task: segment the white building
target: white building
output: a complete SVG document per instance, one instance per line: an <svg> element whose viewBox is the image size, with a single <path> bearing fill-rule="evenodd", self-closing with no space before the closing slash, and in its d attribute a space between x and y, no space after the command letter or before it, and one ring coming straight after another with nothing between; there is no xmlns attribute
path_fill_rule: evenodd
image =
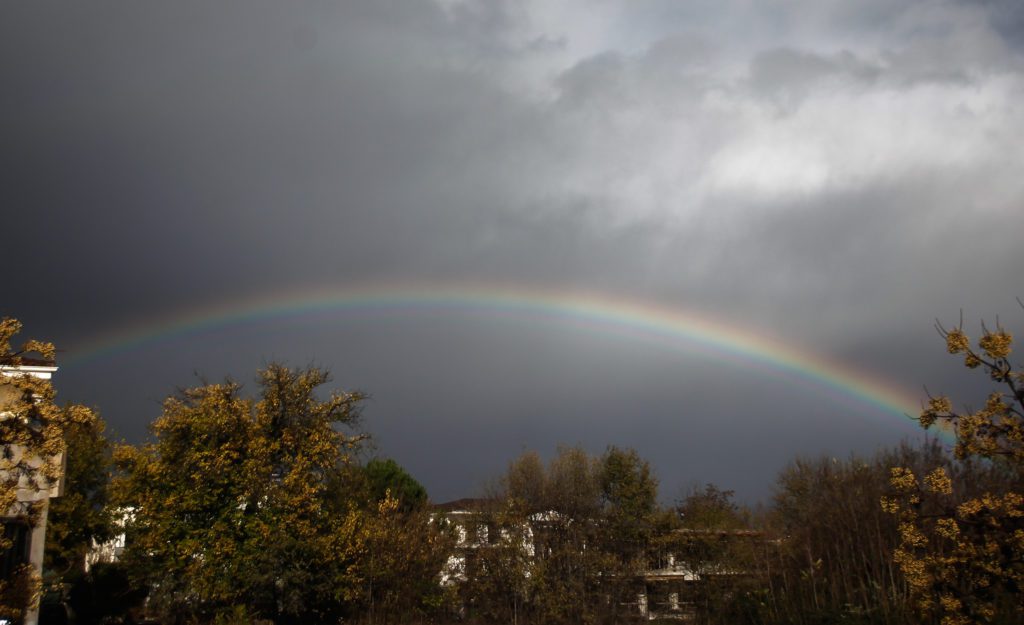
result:
<svg viewBox="0 0 1024 625"><path fill-rule="evenodd" d="M0 515L4 535L14 543L12 547L1 554L0 575L7 577L15 567L28 563L34 568L36 573L41 576L42 572L49 499L63 495L64 481L64 471L60 470L60 478L49 489L39 490L24 477L20 478L17 493L19 505L10 510L3 511ZM48 381L58 369L52 361L26 358L21 358L17 366L0 364L0 376L21 376L28 375ZM3 450L8 462L15 463L23 459L24 450L18 446L4 445ZM12 386L0 384L0 419L4 418L3 403L11 401ZM23 515L22 504L34 504L39 515L34 526ZM46 461L63 465L65 457L61 454L56 457L47 459L37 458L27 459L30 465L40 466ZM38 604L26 612L23 622L27 625L36 625L38 621Z"/></svg>

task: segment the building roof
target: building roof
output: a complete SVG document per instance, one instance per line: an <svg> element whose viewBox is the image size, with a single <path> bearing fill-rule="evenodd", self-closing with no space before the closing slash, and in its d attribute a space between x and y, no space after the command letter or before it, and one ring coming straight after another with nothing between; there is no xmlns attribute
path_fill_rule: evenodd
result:
<svg viewBox="0 0 1024 625"><path fill-rule="evenodd" d="M672 531L677 534L724 537L725 536L756 537L764 536L764 532L760 530L740 529L705 529L681 528Z"/></svg>
<svg viewBox="0 0 1024 625"><path fill-rule="evenodd" d="M56 367L56 361L52 359L48 359L22 356L13 356L15 357L0 358L0 366L18 366L41 367Z"/></svg>
<svg viewBox="0 0 1024 625"><path fill-rule="evenodd" d="M497 500L489 498L463 498L455 500L431 505L431 510L435 512L474 511L481 511L490 507L493 507Z"/></svg>

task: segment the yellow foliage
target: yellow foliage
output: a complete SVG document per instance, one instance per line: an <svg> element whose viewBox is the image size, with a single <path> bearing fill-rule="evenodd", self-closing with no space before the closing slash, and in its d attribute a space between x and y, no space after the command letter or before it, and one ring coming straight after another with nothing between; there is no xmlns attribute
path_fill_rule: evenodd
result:
<svg viewBox="0 0 1024 625"><path fill-rule="evenodd" d="M934 424L938 418L947 415L951 412L952 408L950 400L944 396L934 397L929 399L928 405L922 412L919 418L919 422L923 428L927 428Z"/></svg>
<svg viewBox="0 0 1024 625"><path fill-rule="evenodd" d="M917 479L913 472L909 469L901 467L892 467L891 472L890 481L894 488L901 491L912 491L918 487Z"/></svg>
<svg viewBox="0 0 1024 625"><path fill-rule="evenodd" d="M979 341L979 345L990 358L997 359L1004 359L1008 357L1012 350L1012 345L1013 339L1011 334L1001 329L994 332L986 332Z"/></svg>
<svg viewBox="0 0 1024 625"><path fill-rule="evenodd" d="M907 522L899 524L899 532L904 544L911 547L923 547L927 543L927 539L914 524Z"/></svg>
<svg viewBox="0 0 1024 625"><path fill-rule="evenodd" d="M880 505L884 512L892 514L898 513L900 509L900 504L898 499L892 497L884 496L880 498Z"/></svg>
<svg viewBox="0 0 1024 625"><path fill-rule="evenodd" d="M944 468L938 467L928 474L925 478L926 487L932 492L937 494L946 495L952 494L952 482Z"/></svg>
<svg viewBox="0 0 1024 625"><path fill-rule="evenodd" d="M959 527L957 523L954 519L946 518L936 520L936 532L943 537L950 540L956 540L960 533Z"/></svg>
<svg viewBox="0 0 1024 625"><path fill-rule="evenodd" d="M964 352L969 350L970 346L969 339L961 329L957 328L946 333L947 348L950 354L955 354Z"/></svg>
<svg viewBox="0 0 1024 625"><path fill-rule="evenodd" d="M150 605L166 614L205 614L230 606L248 606L258 618L279 618L283 615L323 618L357 596L362 582L356 566L366 551L368 537L364 514L332 493L350 459L351 451L364 436L346 434L339 426L356 424L360 393L335 394L323 401L314 391L329 378L319 369L295 371L273 364L259 375L260 397L244 398L237 383L212 384L186 390L164 402L163 414L152 424L155 442L139 447L117 447L114 460L121 472L111 485L117 503L134 511L128 529L132 536L125 558L134 571L153 585ZM277 597L270 614L266 597Z"/></svg>
<svg viewBox="0 0 1024 625"><path fill-rule="evenodd" d="M1017 600L996 604L1000 593L1014 593L1024 582L1024 574L1019 563L1024 560L1024 496L1009 486L1002 492L987 492L959 501L953 500L953 481L942 467L930 471L919 484L916 476L905 468L893 467L890 480L895 496L881 499L882 509L897 516L902 544L894 556L911 589L916 606L945 625L958 625L1009 618L1008 609L1016 620L1024 618L1024 604ZM1024 382L1024 375L1011 369L1007 359L1012 352L1012 335L1001 328L991 332L985 328L975 353L961 328L945 331L939 326L951 354L963 354L966 368L983 368L991 379L1004 385L1004 392L992 391L981 410L961 414L952 410L952 402L942 395L931 399L918 420L926 429L940 420L952 426L956 434L955 454L960 460L975 456L1003 463L1019 476L1024 475L1024 396L1015 385Z"/></svg>
<svg viewBox="0 0 1024 625"><path fill-rule="evenodd" d="M26 491L37 493L49 490L61 479L63 465L60 459L65 447L65 432L75 424L91 424L97 417L83 406L58 407L55 403L55 392L50 380L36 377L20 369L29 354L36 354L46 360L52 360L56 351L52 343L33 340L25 341L19 349L12 348L12 340L21 331L22 325L16 319L4 318L0 320L0 413L0 438L5 453L0 454L0 516L17 517L35 525L40 511L37 497L24 497ZM38 576L31 568L26 567L0 583L0 617L22 613L27 604L34 603L39 591ZM11 542L0 536L0 550L8 548Z"/></svg>

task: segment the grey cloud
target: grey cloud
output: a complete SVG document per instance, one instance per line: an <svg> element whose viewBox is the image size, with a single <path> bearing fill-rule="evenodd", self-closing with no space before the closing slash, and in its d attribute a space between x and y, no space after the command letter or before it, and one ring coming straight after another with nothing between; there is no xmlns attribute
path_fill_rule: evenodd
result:
<svg viewBox="0 0 1024 625"><path fill-rule="evenodd" d="M847 51L836 54L826 55L787 48L778 48L759 53L750 62L748 85L752 92L763 96L778 107L781 112L790 112L816 90L840 88L844 83L856 85L863 90L878 80L885 70L879 64L866 61Z"/></svg>
<svg viewBox="0 0 1024 625"><path fill-rule="evenodd" d="M963 4L972 7L981 7L986 13L991 27L1003 37L1010 45L1019 50L1024 42L1024 6L1012 0L962 0Z"/></svg>
<svg viewBox="0 0 1024 625"><path fill-rule="evenodd" d="M223 300L326 284L463 281L603 292L676 306L890 376L894 383L912 389L932 380L956 385L955 365L937 364L931 319L960 310L987 317L1011 307L1022 256L1014 238L1024 225L1020 209L1024 80L1011 3L843 2L722 2L480 3L364 2L325 6L169 4L17 5L0 25L0 189L12 257L34 259L30 270L8 271L3 312L26 318L33 333L72 346L98 331ZM452 497L471 487L457 461L483 474L524 444L624 442L657 459L668 483L716 466L707 450L734 443L753 459L759 445L773 447L741 470L697 477L764 493L772 469L796 451L812 453L849 439L865 450L908 431L844 423L836 440L818 413L826 400L738 368L702 373L700 359L676 349L671 357L558 326L515 331L487 320L399 325L346 319L228 329L61 372L65 398L100 404L122 430L138 437L161 396L200 368L213 379L228 371L243 379L265 358L331 363L342 381L375 393L367 414L380 423L381 444ZM453 466L434 469L423 444L453 459ZM760 423L743 415L765 410L757 399L767 393L776 401ZM745 426L757 435L733 442L729 434ZM773 427L787 427L789 440L768 440ZM127 398L118 378L138 387ZM462 449L462 434L480 442Z"/></svg>

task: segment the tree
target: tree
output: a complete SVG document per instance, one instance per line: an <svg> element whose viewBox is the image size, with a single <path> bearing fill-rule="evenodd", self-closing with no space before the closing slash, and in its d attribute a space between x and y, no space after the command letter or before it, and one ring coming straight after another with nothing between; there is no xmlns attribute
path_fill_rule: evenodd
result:
<svg viewBox="0 0 1024 625"><path fill-rule="evenodd" d="M956 437L954 455L961 460L979 459L1003 474L1004 480L988 484L981 492L971 492L941 465L924 474L902 465L893 467L890 480L895 493L882 499L882 506L898 518L901 543L894 557L909 582L918 610L946 625L957 625L976 622L1020 622L1024 615L1024 429L1024 373L1010 363L1013 336L999 325L993 330L982 324L982 335L974 348L961 325L949 330L937 325L950 353L963 355L966 368L983 370L996 385L980 409L957 411L948 396L932 396L919 418L925 429L939 422L952 428Z"/></svg>
<svg viewBox="0 0 1024 625"><path fill-rule="evenodd" d="M612 567L613 562L602 547L600 517L602 502L598 460L579 447L559 447L557 454L548 464L545 485L545 511L530 516L536 546L529 593L537 622L595 622L610 612L601 600L607 581L601 574Z"/></svg>
<svg viewBox="0 0 1024 625"><path fill-rule="evenodd" d="M352 467L340 476L350 484L339 483L335 489L338 497L349 497L361 504L364 514L363 526L365 549L354 570L363 585L357 601L367 623L384 623L426 619L449 610L453 601L453 589L441 586L439 577L454 546L454 538L449 529L434 521L427 507L428 499L426 489L395 460L374 458L362 466Z"/></svg>
<svg viewBox="0 0 1024 625"><path fill-rule="evenodd" d="M827 622L904 623L912 617L907 608L908 588L892 557L900 542L896 521L880 508L878 502L888 491L889 468L894 465L911 467L917 470L939 464L952 467L953 463L936 441L919 447L904 444L895 449L881 451L870 457L796 459L778 475L773 504L765 522L771 540L758 552L760 568L767 577L769 592L763 605L772 621L807 624Z"/></svg>
<svg viewBox="0 0 1024 625"><path fill-rule="evenodd" d="M84 573L86 557L94 542L102 542L110 538L112 530L108 497L108 486L112 464L110 443L105 435L105 423L98 416L90 423L75 423L70 426L65 434L66 448L65 490L63 496L51 501L48 520L45 565L48 572L63 576L76 573Z"/></svg>
<svg viewBox="0 0 1024 625"><path fill-rule="evenodd" d="M674 565L681 567L694 582L676 587L677 597L696 610L694 617L698 623L746 623L745 607L742 600L759 581L757 568L752 557L753 548L761 540L759 532L750 531L748 527L748 514L732 501L733 491L723 490L710 483L701 488L693 487L669 514L660 515L654 542L661 554L672 554Z"/></svg>
<svg viewBox="0 0 1024 625"><path fill-rule="evenodd" d="M648 462L642 459L634 449L624 450L611 445L600 460L598 477L608 525L623 554L635 556L642 554L644 546L649 541L652 518L657 509L657 480L653 475Z"/></svg>
<svg viewBox="0 0 1024 625"><path fill-rule="evenodd" d="M501 481L504 496L514 502L514 507L527 514L541 512L550 508L549 503L546 498L550 490L546 483L547 477L543 463L538 453L534 451L525 452L518 458L512 461Z"/></svg>
<svg viewBox="0 0 1024 625"><path fill-rule="evenodd" d="M739 507L733 502L734 490L723 490L714 484L708 482L703 489L693 488L679 504L677 509L685 527L690 529L705 530L726 530L746 528L747 523Z"/></svg>
<svg viewBox="0 0 1024 625"><path fill-rule="evenodd" d="M462 567L456 566L453 573L466 575L466 579L459 588L463 603L468 609L471 619L483 622L520 623L529 622L529 615L534 611L528 603L531 598L531 585L533 581L536 550L535 534L530 522L532 514L526 513L523 501L512 498L495 498L480 508L469 522L488 529L488 544L471 554L464 550Z"/></svg>
<svg viewBox="0 0 1024 625"><path fill-rule="evenodd" d="M357 424L360 393L335 393L325 400L317 399L316 390L330 379L321 369L293 370L274 363L259 373L257 398L246 398L237 383L209 384L186 390L164 402L163 415L151 426L155 441L140 447L121 446L114 451L119 473L111 485L118 505L128 511L126 561L137 578L151 585L150 605L163 614L167 622L209 622L218 617L269 619L279 623L336 621L358 597L362 585L355 571L365 549L364 517L354 504L331 497L331 484L345 468L364 436L344 433L340 428Z"/></svg>
<svg viewBox="0 0 1024 625"><path fill-rule="evenodd" d="M601 457L594 457L579 447L560 447L546 467L536 452L527 452L511 462L501 481L493 509L481 511L477 524L488 526L488 544L474 554L475 565L463 593L473 611L472 616L497 621L550 623L567 622L584 623L617 622L642 588L640 573L645 567L655 512L657 483L648 464L635 451L611 447Z"/></svg>
<svg viewBox="0 0 1024 625"><path fill-rule="evenodd" d="M60 409L55 403L55 392L49 378L33 375L25 368L38 365L52 365L55 352L53 344L32 340L27 341L18 348L12 347L12 339L20 332L22 325L16 320L4 317L0 322L0 456L0 515L15 519L14 524L5 524L4 533L0 537L0 551L6 554L14 545L14 532L8 530L23 522L30 531L38 525L45 523L49 494L61 478L61 455L64 450L64 435L70 428L77 425L88 426L96 417L84 406L70 405ZM5 570L0 581L0 618L18 620L34 605L38 594L38 573L30 565L13 562L9 570ZM42 360L32 358L29 354L37 354Z"/></svg>
<svg viewBox="0 0 1024 625"><path fill-rule="evenodd" d="M643 574L648 568L657 511L657 480L653 475L648 463L633 449L624 450L611 445L599 461L597 478L599 482L603 507L600 524L601 545L615 565L610 571L619 587L614 592L618 595L626 595L643 587Z"/></svg>
<svg viewBox="0 0 1024 625"><path fill-rule="evenodd" d="M422 508L427 502L427 492L424 487L393 459L381 459L375 458L368 461L363 470L368 484L369 500L375 506L389 497L397 501L400 512L407 512Z"/></svg>
<svg viewBox="0 0 1024 625"><path fill-rule="evenodd" d="M537 521L543 522L553 517L545 466L537 452L529 450L510 462L504 474L489 487L487 498L476 502L474 513L468 521L461 522L468 537L478 535L477 528L487 527L487 543L482 549L465 550L461 555L463 565L456 567L457 575L466 577L459 590L463 601L472 619L484 622L506 622L515 624L529 622L531 614L536 611L534 587L536 580L535 566L538 552L544 555L545 545L542 528L535 526Z"/></svg>
<svg viewBox="0 0 1024 625"><path fill-rule="evenodd" d="M454 601L454 589L442 587L439 577L454 546L454 536L438 523L433 522L424 506L407 508L402 501L385 491L384 497L378 501L366 523L365 555L358 564L359 576L365 588L360 600L369 624L418 620L445 613Z"/></svg>

